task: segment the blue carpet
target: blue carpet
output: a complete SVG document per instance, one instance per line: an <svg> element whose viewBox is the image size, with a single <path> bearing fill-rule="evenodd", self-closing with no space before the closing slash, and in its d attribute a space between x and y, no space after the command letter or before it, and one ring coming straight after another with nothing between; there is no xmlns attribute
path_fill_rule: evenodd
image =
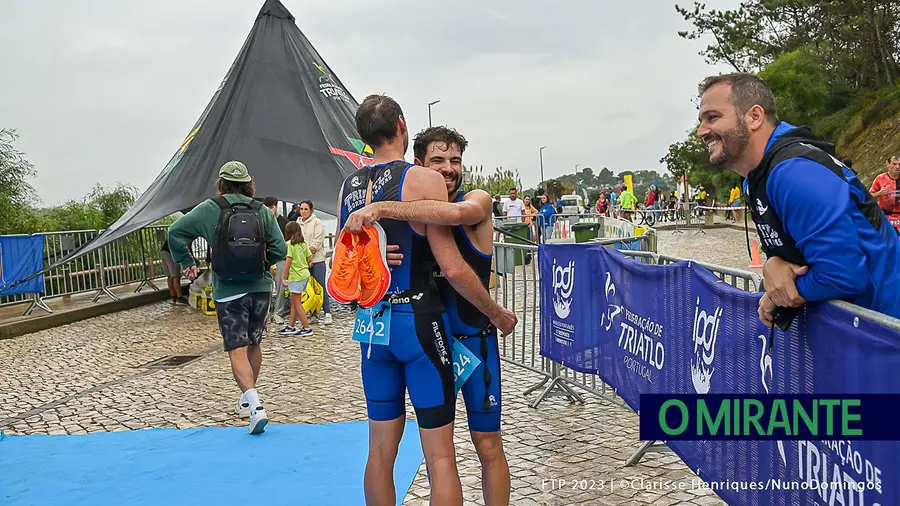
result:
<svg viewBox="0 0 900 506"><path fill-rule="evenodd" d="M60 504L102 506L180 504L195 506L213 505L217 506L258 504L262 506L289 505L364 505L363 478L368 448L368 431L366 421L325 424L270 424L262 436L250 436L245 427L185 429L155 429L81 435L8 435L0 441L0 496L2 504L11 506ZM406 425L394 473L398 505L402 502L423 459L416 423L410 420Z"/></svg>

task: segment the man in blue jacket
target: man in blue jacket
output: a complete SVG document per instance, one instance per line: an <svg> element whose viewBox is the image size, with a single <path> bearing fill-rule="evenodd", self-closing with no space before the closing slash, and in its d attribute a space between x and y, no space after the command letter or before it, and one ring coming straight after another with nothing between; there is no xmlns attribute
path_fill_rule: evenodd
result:
<svg viewBox="0 0 900 506"><path fill-rule="evenodd" d="M839 299L900 319L900 241L881 210L856 175L836 158L833 145L814 137L808 128L794 126L778 119L772 92L762 80L750 73L708 77L700 86L699 135L706 145L712 164L732 170L745 178L744 189L763 249L769 257L763 269L765 294L759 304L760 319L768 325L788 323L779 315L790 315L805 303Z"/></svg>

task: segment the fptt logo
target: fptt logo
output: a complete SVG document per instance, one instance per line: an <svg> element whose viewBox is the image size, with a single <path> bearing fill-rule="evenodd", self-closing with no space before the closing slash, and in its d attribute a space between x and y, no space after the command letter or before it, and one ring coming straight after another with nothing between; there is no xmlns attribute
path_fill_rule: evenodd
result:
<svg viewBox="0 0 900 506"><path fill-rule="evenodd" d="M761 347L759 365L761 373L761 383L766 393L770 394L769 385L773 380L773 359L770 353L768 353L768 342L767 338L763 333L757 336L761 343ZM776 441L778 450L784 466L787 466L785 451L783 440Z"/></svg>
<svg viewBox="0 0 900 506"><path fill-rule="evenodd" d="M574 271L575 261L570 261L567 266L557 266L555 258L553 264L553 303L556 314L559 318L563 319L567 318L570 313L572 301L571 297L574 286Z"/></svg>
<svg viewBox="0 0 900 506"><path fill-rule="evenodd" d="M700 299L698 296L695 312L693 331L694 347L694 357L691 361L691 371L694 388L698 394L705 394L710 391L711 379L715 369L712 365L715 357L715 347L722 309L717 307L712 314L707 314L705 310L700 310Z"/></svg>
<svg viewBox="0 0 900 506"><path fill-rule="evenodd" d="M606 314L601 315L601 325L605 325L605 330L609 332L614 322L614 318L623 311L623 306L614 304L612 302L616 292L616 285L611 280L611 273L607 272L606 275L606 279L605 290L608 308Z"/></svg>

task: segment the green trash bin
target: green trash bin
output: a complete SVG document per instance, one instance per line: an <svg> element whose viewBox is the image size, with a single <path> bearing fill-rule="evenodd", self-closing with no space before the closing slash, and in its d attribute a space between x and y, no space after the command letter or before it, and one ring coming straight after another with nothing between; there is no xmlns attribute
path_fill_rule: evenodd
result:
<svg viewBox="0 0 900 506"><path fill-rule="evenodd" d="M500 228L505 231L504 238L504 243L529 245L527 236L529 225L523 222L509 222L502 225ZM514 249L514 265L517 266L530 263L530 253L520 249Z"/></svg>
<svg viewBox="0 0 900 506"><path fill-rule="evenodd" d="M584 243L598 238L601 225L600 223L588 222L578 222L571 227L574 234L576 243Z"/></svg>

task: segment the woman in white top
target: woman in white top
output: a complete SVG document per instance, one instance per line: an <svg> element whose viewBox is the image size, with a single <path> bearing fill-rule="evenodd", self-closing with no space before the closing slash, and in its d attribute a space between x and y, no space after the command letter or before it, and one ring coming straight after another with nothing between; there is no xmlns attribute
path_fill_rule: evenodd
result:
<svg viewBox="0 0 900 506"><path fill-rule="evenodd" d="M324 288L326 281L326 260L324 244L325 233L322 222L314 213L314 208L311 201L307 200L301 203L299 208L300 214L298 221L301 226L303 236L312 253L310 261L310 271L313 277L323 288L323 308L324 318L320 316L318 320L320 326L329 325L333 322L330 310L330 299L327 292Z"/></svg>

